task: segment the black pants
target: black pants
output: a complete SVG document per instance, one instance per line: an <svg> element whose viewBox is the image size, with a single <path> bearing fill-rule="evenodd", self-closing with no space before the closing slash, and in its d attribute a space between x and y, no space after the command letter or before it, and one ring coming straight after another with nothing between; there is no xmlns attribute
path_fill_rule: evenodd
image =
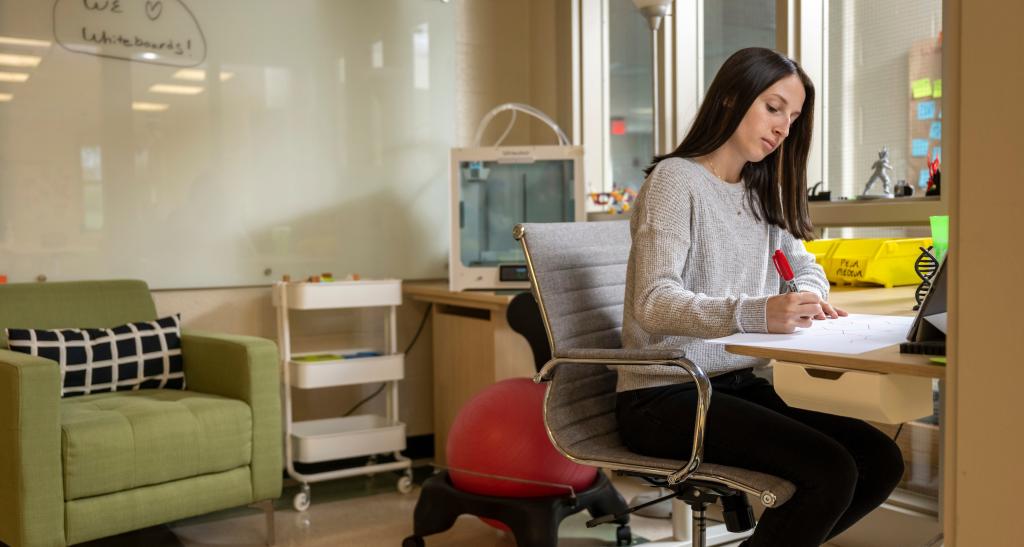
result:
<svg viewBox="0 0 1024 547"><path fill-rule="evenodd" d="M887 435L863 421L790 407L778 396L770 383L746 369L712 378L713 390L708 414L704 450L704 461L762 472L789 480L797 487L794 496L780 507L766 510L752 535L743 545L751 547L817 547L849 527L885 501L902 477L904 467L900 449ZM618 422L624 442L632 451L649 456L683 459L690 458L696 403L696 387L691 383L620 392L617 399Z"/></svg>

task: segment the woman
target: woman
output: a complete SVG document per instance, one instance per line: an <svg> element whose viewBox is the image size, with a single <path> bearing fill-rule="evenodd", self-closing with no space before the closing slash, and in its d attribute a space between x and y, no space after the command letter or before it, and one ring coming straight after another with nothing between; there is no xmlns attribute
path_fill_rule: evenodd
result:
<svg viewBox="0 0 1024 547"><path fill-rule="evenodd" d="M753 369L767 364L767 360L730 354L705 340L739 332L784 333L847 314L828 303L829 283L800 240L813 237L806 199L806 164L812 129L814 86L796 62L772 50L751 47L733 54L720 69L687 136L674 152L655 158L635 203L631 219L632 245L626 287L622 341L627 348L677 348L710 376L713 388L704 446L705 461L763 472L789 480L797 487L794 497L778 508L767 510L744 547L817 546L843 531L887 499L903 474L903 461L896 443L863 421L788 407ZM625 444L632 450L645 455L689 459L697 392L688 375L674 367L619 367L617 416ZM783 249L794 271L798 292L779 294L782 283L769 258L776 249Z"/></svg>

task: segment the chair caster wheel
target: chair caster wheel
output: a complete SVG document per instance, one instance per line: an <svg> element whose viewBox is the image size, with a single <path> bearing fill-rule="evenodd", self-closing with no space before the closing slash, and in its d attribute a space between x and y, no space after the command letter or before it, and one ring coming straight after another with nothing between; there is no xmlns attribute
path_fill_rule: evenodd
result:
<svg viewBox="0 0 1024 547"><path fill-rule="evenodd" d="M402 547L425 547L425 543L424 539L420 536L413 535L405 538L402 543Z"/></svg>
<svg viewBox="0 0 1024 547"><path fill-rule="evenodd" d="M407 475L400 477L397 483L397 487L398 491L402 494L408 494L412 492L413 488L413 482L411 477Z"/></svg>
<svg viewBox="0 0 1024 547"><path fill-rule="evenodd" d="M296 511L301 512L305 512L309 508L311 500L310 490L308 485L304 485L301 490L301 491L296 494L293 499L293 506Z"/></svg>
<svg viewBox="0 0 1024 547"><path fill-rule="evenodd" d="M616 546L626 546L631 545L632 541L632 537L630 527L626 525L620 525L616 531Z"/></svg>

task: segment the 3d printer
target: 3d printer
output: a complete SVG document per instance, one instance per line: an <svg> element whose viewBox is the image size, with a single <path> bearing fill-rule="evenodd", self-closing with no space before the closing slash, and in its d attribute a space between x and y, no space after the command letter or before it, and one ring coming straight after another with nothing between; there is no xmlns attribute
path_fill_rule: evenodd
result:
<svg viewBox="0 0 1024 547"><path fill-rule="evenodd" d="M529 288L529 281L525 260L520 247L512 235L513 226L523 222L564 222L585 220L584 186L582 147L569 146L564 134L548 117L526 105L509 104L498 107L486 116L477 132L477 141L494 114L504 110L524 111L540 118L551 126L559 136L561 144L556 146L490 147L456 148L451 151L450 175L451 241L449 263L450 290Z"/></svg>

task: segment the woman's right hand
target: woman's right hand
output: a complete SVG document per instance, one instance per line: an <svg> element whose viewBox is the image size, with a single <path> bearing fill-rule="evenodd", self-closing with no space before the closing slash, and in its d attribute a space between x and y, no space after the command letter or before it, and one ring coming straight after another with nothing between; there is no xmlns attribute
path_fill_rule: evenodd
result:
<svg viewBox="0 0 1024 547"><path fill-rule="evenodd" d="M812 323L812 318L816 316L822 316L823 312L820 302L820 298L816 293L806 291L787 293L769 297L766 306L766 316L768 333L793 333L797 327L810 327Z"/></svg>

